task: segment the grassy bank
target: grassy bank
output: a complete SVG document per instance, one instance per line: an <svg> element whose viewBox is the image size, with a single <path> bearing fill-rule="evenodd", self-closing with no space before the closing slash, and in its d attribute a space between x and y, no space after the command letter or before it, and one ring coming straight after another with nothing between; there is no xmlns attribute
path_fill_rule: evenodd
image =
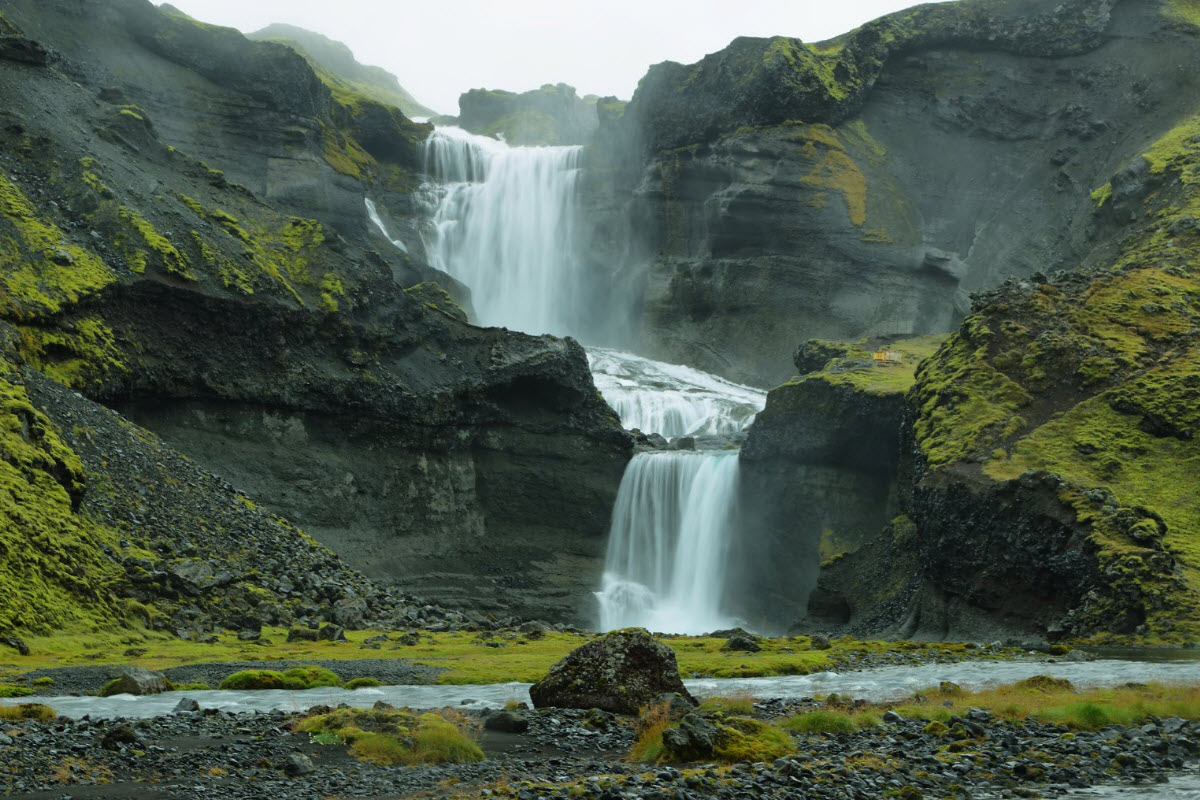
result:
<svg viewBox="0 0 1200 800"><path fill-rule="evenodd" d="M538 681L557 660L590 639L592 635L554 632L537 638L507 633L482 634L471 632L423 633L417 645L400 645L393 641L383 641L379 650L362 646L379 631L346 632L347 642L287 642L287 629L264 628L262 639L256 642L239 641L234 633L224 632L212 643L189 642L155 632L46 637L27 640L33 653L25 658L12 653L0 663L0 681L33 669L90 665L132 664L154 670L194 664L241 661L279 660L299 662L372 658L399 658L445 670L437 680L444 684L475 684ZM724 638L669 636L661 639L676 652L681 675L729 678L808 674L874 656L889 654L912 660L934 659L999 658L1004 655L985 654L969 644L898 642L864 642L847 638L834 639L829 649L813 649L811 640L804 636L761 640L761 652L724 652Z"/></svg>

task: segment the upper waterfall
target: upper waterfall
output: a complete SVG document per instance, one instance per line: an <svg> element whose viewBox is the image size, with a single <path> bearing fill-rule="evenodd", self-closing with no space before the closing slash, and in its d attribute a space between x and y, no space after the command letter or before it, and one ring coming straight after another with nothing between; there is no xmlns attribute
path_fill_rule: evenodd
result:
<svg viewBox="0 0 1200 800"><path fill-rule="evenodd" d="M582 298L580 264L575 243L577 224L577 187L582 147L511 147L502 142L449 127L437 129L424 144L425 171L436 183L430 187L435 207L432 226L425 243L431 265L448 273L470 287L479 324L506 327L530 333L577 335Z"/></svg>

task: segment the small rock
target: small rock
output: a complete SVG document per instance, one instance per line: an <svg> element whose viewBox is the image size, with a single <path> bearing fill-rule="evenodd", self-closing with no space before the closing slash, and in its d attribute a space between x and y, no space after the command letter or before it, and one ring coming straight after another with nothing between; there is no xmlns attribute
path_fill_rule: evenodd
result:
<svg viewBox="0 0 1200 800"><path fill-rule="evenodd" d="M339 626L329 624L325 624L318 632L318 639L325 641L346 642L345 629Z"/></svg>
<svg viewBox="0 0 1200 800"><path fill-rule="evenodd" d="M882 718L884 722L891 723L899 723L904 721L904 718L899 714L893 710L889 710L883 714Z"/></svg>
<svg viewBox="0 0 1200 800"><path fill-rule="evenodd" d="M507 710L495 713L487 717L484 723L485 729L502 732L524 734L529 728L529 720L526 715Z"/></svg>
<svg viewBox="0 0 1200 800"><path fill-rule="evenodd" d="M122 724L110 729L104 736L101 741L101 746L106 749L115 751L120 749L123 746L135 744L139 741L136 733L130 725L126 724Z"/></svg>
<svg viewBox="0 0 1200 800"><path fill-rule="evenodd" d="M58 248L50 255L50 260L55 263L62 266L72 266L75 262L75 258L70 252L62 248Z"/></svg>
<svg viewBox="0 0 1200 800"><path fill-rule="evenodd" d="M197 701L186 697L181 699L174 709L172 713L176 714L196 712L200 711L200 707Z"/></svg>
<svg viewBox="0 0 1200 800"><path fill-rule="evenodd" d="M304 755L297 753L292 753L285 760L282 767L285 774L291 777L298 777L310 774L316 771L311 759Z"/></svg>
<svg viewBox="0 0 1200 800"><path fill-rule="evenodd" d="M826 650L831 649L832 645L828 636L821 634L814 634L810 637L811 643L811 648L817 650Z"/></svg>

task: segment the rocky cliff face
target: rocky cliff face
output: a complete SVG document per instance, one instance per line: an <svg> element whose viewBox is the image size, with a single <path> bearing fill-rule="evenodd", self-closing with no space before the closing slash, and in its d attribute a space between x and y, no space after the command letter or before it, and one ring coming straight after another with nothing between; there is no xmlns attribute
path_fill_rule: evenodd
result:
<svg viewBox="0 0 1200 800"><path fill-rule="evenodd" d="M116 424L147 438L139 423L265 508L282 515L374 578L416 585L452 603L468 585L472 606L569 620L597 575L608 514L631 444L594 389L583 352L574 342L470 327L444 293L418 282L446 278L425 265L417 245L406 254L372 236L363 198L374 197L400 236L416 243L417 143L429 132L396 110L324 82L298 54L280 44L256 43L138 0L100 4L18 1L6 5L0 79L4 118L0 186L0 316L15 329L6 372L27 375L34 411L6 409L5 428L52 451L5 460L24 475L51 475L63 491L46 486L62 516L54 525L99 526L86 550L105 575L123 523L138 529L150 515L170 521L175 549L208 536L214 525L155 510L171 496L125 497L137 488L114 479L110 494L127 509L119 522L98 522L86 499L104 495L105 472L84 476L53 436L98 462L119 459L122 449L111 436L97 443L55 408L56 391L38 372L122 413ZM22 549L41 533L40 511L10 512ZM307 547L293 527L279 522L279 547ZM312 582L287 579L299 602L312 600ZM68 592L101 591L90 579L68 579Z"/></svg>
<svg viewBox="0 0 1200 800"><path fill-rule="evenodd" d="M246 36L254 41L274 41L287 45L307 58L318 72L325 70L332 82L342 84L339 88L366 96L381 103L394 106L409 117L432 117L437 113L418 102L399 82L396 76L379 67L360 64L348 46L315 32L287 24L276 23Z"/></svg>
<svg viewBox="0 0 1200 800"><path fill-rule="evenodd" d="M774 385L791 374L786 344L812 337L850 339L952 330L968 311L967 294L1014 276L1074 265L1090 250L1096 230L1087 195L1127 158L1191 111L1197 91L1199 51L1184 3L1101 0L996 2L964 1L892 14L832 41L811 46L793 39L741 39L693 66L665 63L652 68L626 109L602 116L591 184L598 225L586 250L625 254L619 286L637 299L640 329L628 344L652 356L687 362L751 384ZM632 237L646 240L635 250L625 244Z"/></svg>
<svg viewBox="0 0 1200 800"><path fill-rule="evenodd" d="M1200 119L1190 114L1093 192L1091 220L1097 244L1076 271L1034 276L975 296L974 312L954 336L918 369L900 430L899 517L855 553L827 567L809 607L811 623L903 636L958 637L998 630L1098 638L1131 637L1170 642L1192 641L1199 626L1195 589L1197 534L1200 527L1192 492L1196 426L1198 295Z"/></svg>
<svg viewBox="0 0 1200 800"><path fill-rule="evenodd" d="M460 112L458 118L445 118L441 121L456 124L473 133L500 138L515 146L551 145L581 145L590 142L598 126L595 96L580 98L573 87L563 84L547 84L538 89L520 93L501 90L473 89L461 95L459 100Z"/></svg>

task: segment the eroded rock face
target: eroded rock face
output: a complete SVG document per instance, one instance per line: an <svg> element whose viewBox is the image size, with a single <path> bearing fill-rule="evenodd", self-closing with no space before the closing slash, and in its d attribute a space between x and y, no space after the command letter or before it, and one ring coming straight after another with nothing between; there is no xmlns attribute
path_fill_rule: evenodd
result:
<svg viewBox="0 0 1200 800"><path fill-rule="evenodd" d="M585 251L623 254L611 285L633 296L638 309L629 346L654 357L687 363L745 382L774 386L791 375L790 347L811 337L846 339L950 331L968 312L967 294L1012 276L1072 265L1091 248L1091 193L1127 158L1190 112L1200 83L1194 32L1165 14L1160 4L1083 0L1071 3L1019 2L932 6L882 19L817 50L790 39L742 40L694 65L662 64L652 69L623 115L604 119L597 138L597 169L588 181L589 201L597 224Z"/></svg>
<svg viewBox="0 0 1200 800"><path fill-rule="evenodd" d="M582 621L576 610L598 579L609 512L631 444L593 387L583 350L574 342L471 327L437 284L455 285L425 263L417 241L415 145L431 130L366 97L350 103L336 97L299 55L282 45L250 42L231 29L214 29L140 0L88 5L20 0L5 8L5 19L32 39L63 53L62 70L0 62L0 92L6 115L0 143L3 245L25 258L0 272L1 318L13 323L20 362L156 431L205 470L234 483L265 510L281 513L376 579L417 584L435 600L556 621ZM209 596L241 581L241 565L196 565L186 543L232 511L226 502L149 515L135 496L106 508L111 526L127 524L162 543L172 555L162 583L179 596ZM313 575L284 575L278 623L328 615L358 582L314 546ZM374 238L363 200L373 196L397 236L413 244L408 254ZM48 386L39 401L62 412L55 422L70 430L71 403ZM299 608L300 593L330 582L336 572L344 587L328 586L310 612ZM273 522L263 543L272 558L286 534ZM118 472L122 459L89 453ZM146 584L142 598L158 592L158 578ZM342 624L359 622L339 606Z"/></svg>
<svg viewBox="0 0 1200 800"><path fill-rule="evenodd" d="M679 675L674 652L641 629L629 629L606 634L574 650L551 668L550 672L529 690L535 707L596 708L614 713L633 714L666 694L677 693L687 699L692 700Z"/></svg>
<svg viewBox="0 0 1200 800"><path fill-rule="evenodd" d="M572 86L547 84L538 89L521 93L499 90L473 89L461 95L459 117L445 120L474 133L502 138L511 145L583 145L590 141L598 125L595 96L580 98Z"/></svg>

